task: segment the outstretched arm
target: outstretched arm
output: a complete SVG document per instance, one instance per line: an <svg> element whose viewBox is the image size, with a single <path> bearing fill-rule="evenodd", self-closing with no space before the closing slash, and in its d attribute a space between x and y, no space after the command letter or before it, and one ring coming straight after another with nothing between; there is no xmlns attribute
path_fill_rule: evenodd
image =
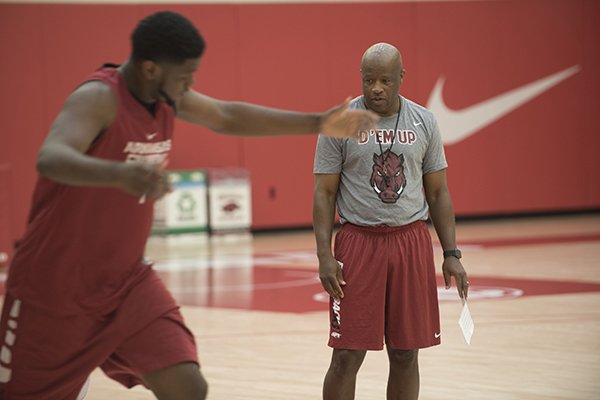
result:
<svg viewBox="0 0 600 400"><path fill-rule="evenodd" d="M319 261L319 276L323 286L330 296L339 301L343 296L343 292L342 287L345 283L342 275L342 271L332 252L331 246L335 214L336 200L340 176L339 174L315 174L315 180L313 210L313 226L315 234L317 249L317 254Z"/></svg>
<svg viewBox="0 0 600 400"><path fill-rule="evenodd" d="M371 129L379 117L370 111L348 109L349 98L343 103L323 113L306 113L276 109L242 102L230 102L218 100L190 89L183 97L178 106L178 117L188 122L205 126L214 131L227 134L246 136L296 135L322 133L329 136L342 137L356 137L361 130Z"/></svg>
<svg viewBox="0 0 600 400"><path fill-rule="evenodd" d="M446 176L446 169L424 175L424 186L426 198L430 210L430 214L437 234L443 249L450 250L456 248L455 229L455 216L452 201L447 187ZM466 299L468 292L468 278L460 260L454 257L449 257L444 259L442 269L446 286L448 289L451 285L451 276L455 279L458 291L460 297Z"/></svg>

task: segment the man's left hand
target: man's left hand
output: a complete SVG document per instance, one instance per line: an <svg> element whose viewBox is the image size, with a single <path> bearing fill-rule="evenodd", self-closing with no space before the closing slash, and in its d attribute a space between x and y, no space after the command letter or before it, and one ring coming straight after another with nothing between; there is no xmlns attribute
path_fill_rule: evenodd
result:
<svg viewBox="0 0 600 400"><path fill-rule="evenodd" d="M461 299L467 299L468 292L469 286L469 282L467 274L459 259L451 256L444 259L443 263L442 268L446 289L449 289L451 286L451 277L453 276L456 282L458 293Z"/></svg>

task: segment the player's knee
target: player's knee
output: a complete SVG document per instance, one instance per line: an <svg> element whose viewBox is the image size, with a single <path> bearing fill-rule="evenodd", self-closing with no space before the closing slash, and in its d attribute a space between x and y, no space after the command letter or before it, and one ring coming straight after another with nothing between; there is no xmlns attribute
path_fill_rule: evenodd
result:
<svg viewBox="0 0 600 400"><path fill-rule="evenodd" d="M174 397L173 396L173 400L185 399L186 400L205 400L207 396L208 390L208 384L204 377L200 374L193 379L188 379L186 384L181 387L182 393Z"/></svg>
<svg viewBox="0 0 600 400"><path fill-rule="evenodd" d="M160 400L204 400L208 392L208 385L205 379L196 365L191 363L183 363L159 370L144 376L144 381L146 385L154 394Z"/></svg>
<svg viewBox="0 0 600 400"><path fill-rule="evenodd" d="M401 368L412 368L416 366L418 362L418 350L403 350L393 349L388 351L389 359L391 364L396 367Z"/></svg>
<svg viewBox="0 0 600 400"><path fill-rule="evenodd" d="M198 391L197 396L198 400L202 400L206 399L208 391L208 384L206 380L205 380L203 376L200 376L200 380L198 383Z"/></svg>
<svg viewBox="0 0 600 400"><path fill-rule="evenodd" d="M362 350L335 350L333 354L330 367L333 372L339 375L351 374L352 373L356 374L358 371L364 359L366 352Z"/></svg>
<svg viewBox="0 0 600 400"><path fill-rule="evenodd" d="M160 392L154 392L158 400L204 400L207 398L208 388L207 382L202 378L201 380L190 382L189 381L183 385L173 387L169 390Z"/></svg>

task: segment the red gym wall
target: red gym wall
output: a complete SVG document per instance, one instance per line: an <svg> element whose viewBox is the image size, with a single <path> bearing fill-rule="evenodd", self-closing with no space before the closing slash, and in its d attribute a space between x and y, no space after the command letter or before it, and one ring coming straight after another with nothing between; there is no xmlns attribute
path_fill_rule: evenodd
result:
<svg viewBox="0 0 600 400"><path fill-rule="evenodd" d="M324 110L348 97L360 94L359 61L365 48L383 40L394 44L402 51L407 72L401 94L425 106L438 78L446 77L442 95L448 108L462 111L576 65L577 72L460 141L446 145L449 184L458 216L589 209L600 207L600 116L600 45L600 3L593 0L518 0L510 1L278 4L95 5L51 4L0 4L0 162L0 252L9 250L10 244L23 232L36 173L34 167L38 148L66 96L88 74L104 61L123 62L129 51L129 34L139 19L149 13L166 8L183 13L197 24L209 45L196 79L196 89L218 98L249 101L272 106L310 111ZM220 135L180 122L170 167L177 169L232 166L246 167L251 173L254 228L307 226L311 222L314 137L244 139Z"/></svg>

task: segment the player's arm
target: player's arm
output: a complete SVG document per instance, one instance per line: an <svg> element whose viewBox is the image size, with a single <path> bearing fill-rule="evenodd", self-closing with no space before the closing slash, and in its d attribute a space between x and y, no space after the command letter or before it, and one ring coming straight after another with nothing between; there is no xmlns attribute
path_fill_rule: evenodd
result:
<svg viewBox="0 0 600 400"><path fill-rule="evenodd" d="M325 290L334 298L338 300L343 297L343 291L341 286L345 284L343 280L342 271L332 252L331 246L335 216L336 200L340 178L340 174L315 174L313 209L313 226L316 240L317 250L317 254L319 261L319 276Z"/></svg>
<svg viewBox="0 0 600 400"><path fill-rule="evenodd" d="M69 185L84 186L110 186L116 184L118 173L118 163L90 157L84 154L89 148L92 143L112 122L116 113L116 101L109 87L99 82L89 82L76 89L67 99L61 111L53 123L47 136L38 154L37 169L44 176L55 181Z"/></svg>
<svg viewBox="0 0 600 400"><path fill-rule="evenodd" d="M444 169L439 171L425 175L423 179L425 193L427 202L429 206L430 215L438 237L444 250L456 249L455 226L455 217L453 205L447 185L446 174L446 170ZM451 276L455 278L459 295L462 298L466 298L468 291L468 282L467 275L459 259L453 257L449 257L444 259L442 268L446 287L449 288L451 284Z"/></svg>
<svg viewBox="0 0 600 400"><path fill-rule="evenodd" d="M39 173L49 179L68 185L76 186L117 187L136 195L146 195L151 198L159 197L168 190L166 178L159 168L137 163L130 163L101 159L85 154L92 144L113 122L117 111L117 101L111 89L101 82L91 81L77 88L67 99L62 109L52 125L38 155L37 166Z"/></svg>
<svg viewBox="0 0 600 400"><path fill-rule="evenodd" d="M348 100L324 113L306 113L276 109L242 102L233 102L217 100L190 89L183 97L178 106L178 117L188 122L205 126L212 130L220 133L244 136L296 135L321 133L336 137L357 137L359 131L371 129L379 118L373 113L362 110L348 110Z"/></svg>

